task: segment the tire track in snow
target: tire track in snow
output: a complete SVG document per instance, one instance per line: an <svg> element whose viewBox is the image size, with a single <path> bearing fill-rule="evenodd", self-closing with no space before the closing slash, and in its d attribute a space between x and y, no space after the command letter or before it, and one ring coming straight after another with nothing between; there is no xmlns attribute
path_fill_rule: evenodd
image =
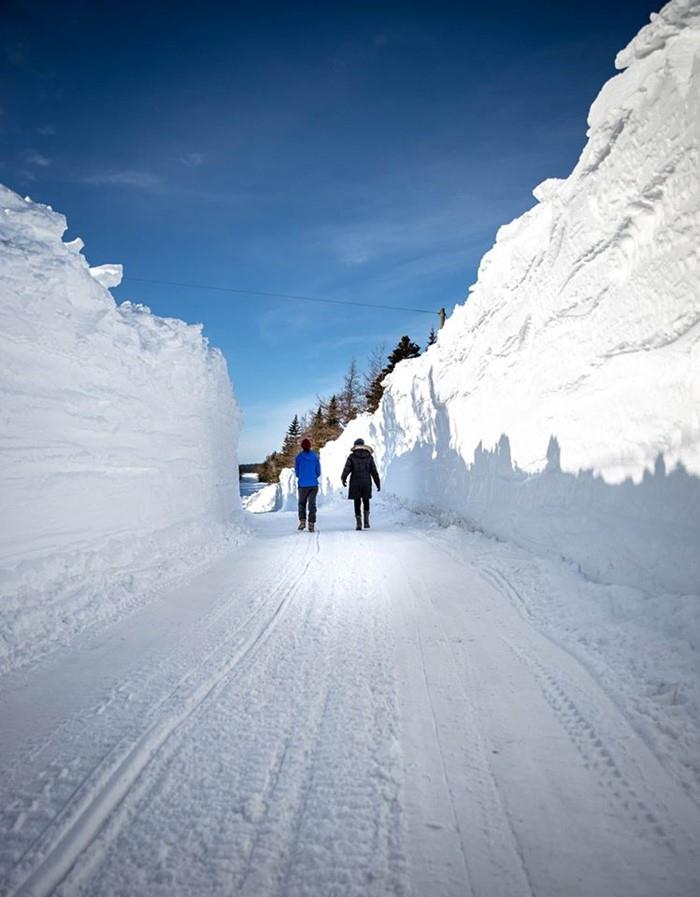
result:
<svg viewBox="0 0 700 897"><path fill-rule="evenodd" d="M27 755L19 755L18 762L22 767L40 753L49 749L54 741L68 738L73 744L73 752L51 761L48 767L40 771L37 778L42 782L40 799L36 794L36 786L13 801L2 813L3 817L10 815L12 822L7 824L7 831L18 832L25 828L40 828L19 856L13 861L7 876L15 872L48 836L68 807L80 800L88 784L100 770L111 768L127 746L133 742L133 720L138 719L139 730L150 720L158 718L158 714L196 672L221 651L264 610L270 598L257 602L250 613L236 625L234 631L217 638L212 648L207 648L203 657L199 648L202 634L208 637L212 628L232 609L229 597L211 614L199 620L196 627L180 639L174 650L177 656L181 644L189 644L194 638L198 645L197 651L189 650L177 660L176 679L168 683L165 697L153 697L153 680L157 680L161 666L170 667L173 658L169 655L154 667L151 661L142 665L103 699L87 710L79 721L77 740L68 723L54 730ZM85 748L83 733L93 715L102 715L106 709L120 703L129 704L136 694L136 706L118 728L116 738L110 734L110 741L103 746L96 737L96 745ZM261 592L268 593L267 583L279 578L274 573L261 581ZM10 768L6 772L9 780L15 779L17 771ZM115 713L110 715L110 733L115 725ZM57 808L51 806L57 798L62 800ZM127 733L120 734L126 725ZM9 854L9 843L4 850ZM88 753L87 759L80 756Z"/></svg>
<svg viewBox="0 0 700 897"><path fill-rule="evenodd" d="M663 844L671 853L676 853L676 848L664 824L629 781L618 762L614 758L615 751L603 733L599 731L580 708L561 681L561 674L555 675L538 660L525 653L510 642L505 641L513 654L533 671L545 699L556 715L565 731L584 761L584 765L594 773L611 808L616 812L625 815L639 835L653 845Z"/></svg>
<svg viewBox="0 0 700 897"><path fill-rule="evenodd" d="M85 783L101 764L105 764L131 740L134 728L142 729L149 719L154 719L162 706L190 676L219 651L225 650L230 641L264 609L268 598L256 601L252 607L245 608L245 592L241 602L243 613L238 615L239 602L228 593L231 581L229 576L214 584L223 597L196 620L189 622L185 632L175 627L172 647L154 662L149 650L147 661L134 668L129 665L127 675L93 704L86 704L79 716L72 715L48 731L46 735L16 754L15 759L4 766L1 776L14 787L5 805L0 810L0 828L9 834L3 841L0 856L0 879L7 875L43 837L64 807L76 798ZM268 596L279 584L279 572L269 569L246 586L246 593ZM105 722L96 731L92 725L93 716L105 716ZM41 753L51 757L47 767L37 770ZM89 727L93 734L89 744L85 744L84 733ZM286 557L281 569L291 570ZM93 664L88 645L86 661ZM233 554L232 561L239 563L239 555ZM234 628L228 633L226 627L232 623ZM41 791L37 794L37 782L41 782Z"/></svg>
<svg viewBox="0 0 700 897"><path fill-rule="evenodd" d="M377 578L371 574L378 557L372 542L360 545L354 532L326 539L325 569L336 575L326 595L332 611L333 648L326 642L328 677L322 707L316 717L306 763L299 784L299 798L290 832L287 857L274 892L282 895L339 893L364 896L406 893L405 866L397 780L393 771L398 765L398 753L391 750L398 711L392 703L395 687L387 654L386 603L377 591ZM334 818L338 836L347 842L346 850L335 849L332 868L314 869L319 837L328 824L328 817ZM371 605L364 609L347 598L352 591L371 600ZM338 758L338 749L348 751L349 761ZM241 892L253 896L262 892L252 889Z"/></svg>
<svg viewBox="0 0 700 897"><path fill-rule="evenodd" d="M507 578L487 564L487 576L480 566L462 561L461 566L492 585L507 599L507 604L494 603L492 594L470 590L461 611L466 625L472 628L477 639L480 679L497 701L510 694L516 701L526 697L534 713L539 702L552 713L540 713L542 735L528 733L524 715L494 719L487 702L480 700L480 708L491 731L497 734L497 752L508 756L510 766L500 758L493 763L497 772L505 773L505 795L512 804L528 862L533 870L533 880L547 888L554 884L541 862L541 849L524 823L523 810L532 799L527 790L509 781L517 753L515 744L529 745L538 762L553 762L551 786L527 760L523 766L540 786L534 804L540 819L535 825L548 825L556 806L578 794L582 819L562 819L561 832L570 831L569 842L576 843L577 828L583 849L597 852L601 877L610 877L609 893L689 894L698 878L698 850L692 834L698 831L698 814L634 729L603 687L577 658L537 627L536 622L524 613L519 595ZM558 756L565 751L546 749L546 742L555 745L557 728L570 746L566 753L579 759L573 765L569 759L570 781L562 774L565 768ZM628 865L638 851L643 851L634 871ZM503 649L517 661L515 666L508 659ZM453 591L446 577L444 591ZM598 826L608 834L607 838L597 831ZM495 676L503 682L489 681Z"/></svg>
<svg viewBox="0 0 700 897"><path fill-rule="evenodd" d="M151 724L130 747L116 758L110 756L91 771L44 833L31 845L8 876L6 897L19 897L30 894L34 897L49 895L59 884L129 793L140 776L166 742L207 699L222 680L231 674L252 655L261 642L269 636L290 599L295 588L305 575L311 563L308 559L301 572L289 574L266 601L255 610L230 638L235 638L272 603L275 609L259 629L241 641L232 657L202 682L192 687L183 696L178 693L222 648L214 649L193 672L185 674L172 692L157 706L164 711L166 703L178 703L180 707L169 709L165 716Z"/></svg>
<svg viewBox="0 0 700 897"><path fill-rule="evenodd" d="M469 894L474 897L474 890L472 882L464 844L464 838L456 808L454 794L450 784L445 755L441 741L434 702L426 668L425 652L422 635L418 626L416 630L420 654L422 678L430 709L432 729L440 760L442 779L449 798L451 816L454 829L458 836L461 862L464 872L465 883L467 884ZM414 592L414 601L418 600Z"/></svg>
<svg viewBox="0 0 700 897"><path fill-rule="evenodd" d="M580 647L571 644L542 618L532 611L521 591L532 596L532 581L541 578L536 565L529 570L523 568L521 557L500 552L502 560L508 565L507 573L492 564L493 553L475 549L472 561L469 553L466 559L450 545L441 544L439 539L429 537L432 544L466 569L476 573L510 601L515 610L556 650L564 653L581 667L615 706L625 721L642 740L658 762L671 777L678 781L697 809L699 805L692 788L684 778L689 772L691 776L698 771L692 762L686 761L682 772L673 762L669 762L669 750L672 755L674 749L667 744L661 749L658 739L651 735L646 725L641 725L637 714L652 720L655 730L674 740L679 737L677 733L664 728L669 724L667 719L659 720L649 709L646 692L631 692L627 699L606 680L605 672ZM525 587L517 587L518 577L524 580ZM629 700L632 700L636 713L630 713ZM652 687L658 680L650 680Z"/></svg>
<svg viewBox="0 0 700 897"><path fill-rule="evenodd" d="M277 817L286 815L289 821L287 838L290 843L289 854L282 877L286 880L298 838L298 833L308 797L308 786L313 776L314 751L305 746L303 767L299 773L297 760L294 773L291 769L283 782L283 774L292 739L291 734L286 737L282 755L269 779L269 785L262 796L258 795L266 809L264 815L253 820L256 826L242 870L236 879L235 894L256 894L260 886L259 871L266 866L265 838L268 833L266 826L270 819L272 805L276 803ZM324 687L307 701L307 715L305 721L305 730L311 728L317 742L322 723L327 711L331 687L325 682ZM303 632L308 622L313 605L309 601L301 627ZM319 536L317 532L313 542L316 558L320 553Z"/></svg>
<svg viewBox="0 0 700 897"><path fill-rule="evenodd" d="M534 622L534 618L532 613L517 589L503 573L504 572L486 564L477 567L479 575L498 591L505 595L522 616L530 622Z"/></svg>
<svg viewBox="0 0 700 897"><path fill-rule="evenodd" d="M391 771L398 766L398 753L390 747L395 741L396 708L390 702L395 691L385 650L387 639L384 605L370 585L373 550L368 543L360 554L357 536L330 531L319 538L323 560L320 592L309 590L308 599L317 606L314 616L318 619L298 663L305 666L314 640L314 665L322 675L323 689L314 689L305 700L303 746L294 768L289 769L275 802L276 825L254 832L254 850L249 856L238 893L242 895L336 893L368 896L406 893L397 780ZM372 601L363 607L357 600L347 601L351 589ZM274 833L275 847L269 847Z"/></svg>
<svg viewBox="0 0 700 897"><path fill-rule="evenodd" d="M129 813L129 823L114 840L105 835L81 861L58 892L64 894L112 895L126 871L134 874L133 894L208 893L213 895L342 894L366 897L407 893L398 817L398 753L391 701L394 691L382 606L369 591L360 558L343 532L320 536L322 564L314 564L315 575L306 578L294 601L294 610L239 677L223 681L218 695L189 720L176 742L170 741L137 793L129 795L119 814ZM166 861L156 855L164 838L176 852ZM368 601L347 600L351 581ZM222 758L213 769L211 760L219 754Z"/></svg>
<svg viewBox="0 0 700 897"><path fill-rule="evenodd" d="M652 793L645 797L630 783L619 762L614 759L615 749L603 733L603 726L597 728L586 713L572 697L573 681L566 686L562 679L565 675L561 669L554 671L531 653L515 645L511 640L502 639L514 655L532 671L545 699L553 711L584 762L585 766L595 774L610 809L618 815L626 816L641 838L653 845L662 845L674 855L678 850L669 830L673 827L683 843L687 845L693 840L682 827L675 825L670 819L662 820L666 810L658 803L655 810L651 805L654 801ZM607 690L596 674L565 646L556 641L550 633L541 630L517 589L501 571L487 564L478 567L478 573L507 599L528 625L555 650L546 654L552 661L559 651L589 676L597 688L608 697L618 716L635 731L661 766L665 768L653 744L639 733L617 702L607 695Z"/></svg>
<svg viewBox="0 0 700 897"><path fill-rule="evenodd" d="M472 797L476 794L476 803L481 819L480 825L469 830L466 845L461 833L454 792L450 783L426 669L420 629L418 631L424 675L433 714L433 725L455 820L458 827L470 889L474 893L502 894L507 897L518 894L535 894L520 842L510 816L495 774L488 758L488 753L478 714L463 679L464 667L459 665L455 656L451 638L446 631L426 580L421 574L418 579L423 597L423 607L429 607L436 626L441 634L440 642L445 648L444 653L453 669L453 675L450 679L462 696L461 708L464 714L462 741L469 754L469 781L466 786Z"/></svg>

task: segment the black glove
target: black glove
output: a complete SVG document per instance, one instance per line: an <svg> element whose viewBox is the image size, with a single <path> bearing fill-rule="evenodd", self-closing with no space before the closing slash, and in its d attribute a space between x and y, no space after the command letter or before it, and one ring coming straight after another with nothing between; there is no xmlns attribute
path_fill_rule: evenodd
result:
<svg viewBox="0 0 700 897"><path fill-rule="evenodd" d="M381 492L381 487L379 486L377 486L377 491L378 493Z"/></svg>
<svg viewBox="0 0 700 897"><path fill-rule="evenodd" d="M343 488L346 488L346 482L344 481L342 481L342 484Z"/></svg>

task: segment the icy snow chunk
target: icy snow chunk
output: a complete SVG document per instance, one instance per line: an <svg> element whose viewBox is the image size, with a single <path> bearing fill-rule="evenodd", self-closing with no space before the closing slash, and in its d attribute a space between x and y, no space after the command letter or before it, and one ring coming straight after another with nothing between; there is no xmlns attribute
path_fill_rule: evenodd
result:
<svg viewBox="0 0 700 897"><path fill-rule="evenodd" d="M675 37L684 29L697 29L700 25L700 0L672 0L657 14L653 12L650 16L650 21L626 47L617 54L615 65L617 69L625 69L636 60L640 60L659 50L664 49L669 41Z"/></svg>
<svg viewBox="0 0 700 897"><path fill-rule="evenodd" d="M544 202L553 198L557 193L561 185L565 183L565 180L560 178L548 178L533 189L533 196L540 202Z"/></svg>
<svg viewBox="0 0 700 897"><path fill-rule="evenodd" d="M89 268L89 274L105 288L110 288L118 286L121 282L123 277L123 266L120 264L106 264Z"/></svg>

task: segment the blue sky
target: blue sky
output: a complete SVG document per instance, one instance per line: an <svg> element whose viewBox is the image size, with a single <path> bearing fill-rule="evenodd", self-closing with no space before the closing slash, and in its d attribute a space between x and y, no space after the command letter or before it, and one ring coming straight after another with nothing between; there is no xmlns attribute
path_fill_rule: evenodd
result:
<svg viewBox="0 0 700 897"><path fill-rule="evenodd" d="M498 227L532 206L532 188L546 177L567 176L584 145L587 109L605 80L614 74L613 58L660 5L640 0L508 3L178 3L60 4L12 0L3 4L0 59L0 181L67 214L71 236L82 236L90 264L123 263L126 277L114 296L147 303L156 313L204 323L206 335L224 351L246 422L240 460L258 460L278 445L291 416L336 389L353 355L362 367L370 350L384 341L389 350L404 332L423 345L436 319L424 314L333 306L143 284L129 278L151 278L436 310L461 302Z"/></svg>

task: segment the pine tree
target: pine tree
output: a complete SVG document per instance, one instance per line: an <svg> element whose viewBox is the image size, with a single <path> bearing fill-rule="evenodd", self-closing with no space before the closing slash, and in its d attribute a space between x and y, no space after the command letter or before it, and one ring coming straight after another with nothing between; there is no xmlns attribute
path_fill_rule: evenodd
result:
<svg viewBox="0 0 700 897"><path fill-rule="evenodd" d="M323 407L323 403L319 402L318 408L313 414L309 428L312 443L314 447L318 449L325 444L325 437L326 425Z"/></svg>
<svg viewBox="0 0 700 897"><path fill-rule="evenodd" d="M403 335L387 359L388 364L375 373L374 378L368 381L365 394L367 402L367 411L374 412L377 408L381 400L383 393L382 381L393 371L397 364L404 360L419 357L421 353L418 345L410 340L409 336ZM370 361L376 367L376 357Z"/></svg>
<svg viewBox="0 0 700 897"><path fill-rule="evenodd" d="M270 483L278 481L279 473L283 466L280 462L279 456L277 452L273 452L265 458L260 468L259 479L261 482Z"/></svg>
<svg viewBox="0 0 700 897"><path fill-rule="evenodd" d="M368 367L364 377L364 388L363 392L364 402L364 406L363 410L370 412L374 412L378 406L381 398L382 392L381 382L384 376L384 361L386 349L386 345L383 343L373 350L368 359Z"/></svg>
<svg viewBox="0 0 700 897"><path fill-rule="evenodd" d="M366 404L366 409L371 413L377 410L383 394L383 390L382 381L386 373L382 370L372 383L368 387L365 394Z"/></svg>
<svg viewBox="0 0 700 897"><path fill-rule="evenodd" d="M299 450L299 444L302 431L299 422L298 415L295 414L285 436L280 456L281 468L293 466L295 457Z"/></svg>
<svg viewBox="0 0 700 897"><path fill-rule="evenodd" d="M355 359L352 359L351 363L345 376L342 390L339 396L339 415L340 423L345 426L361 412L362 408L362 389Z"/></svg>
<svg viewBox="0 0 700 897"><path fill-rule="evenodd" d="M388 358L389 363L387 367L387 373L391 373L399 362L407 359L419 357L421 353L420 347L416 343L412 342L408 336L402 336L397 345Z"/></svg>
<svg viewBox="0 0 700 897"><path fill-rule="evenodd" d="M436 343L437 339L437 335L434 328L431 328L426 347L426 350L432 345Z"/></svg>
<svg viewBox="0 0 700 897"><path fill-rule="evenodd" d="M339 404L336 396L332 395L325 409L325 427L324 440L323 444L318 444L321 448L327 442L337 438L343 430L340 421L340 417Z"/></svg>

